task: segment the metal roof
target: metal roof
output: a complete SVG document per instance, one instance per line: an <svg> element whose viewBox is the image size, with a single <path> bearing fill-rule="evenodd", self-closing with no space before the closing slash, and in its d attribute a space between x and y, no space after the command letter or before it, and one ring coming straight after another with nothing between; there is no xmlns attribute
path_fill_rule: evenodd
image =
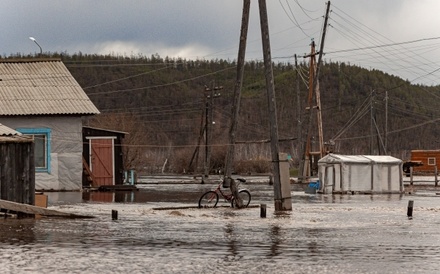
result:
<svg viewBox="0 0 440 274"><path fill-rule="evenodd" d="M60 59L5 59L0 61L0 115L8 116L23 115L54 115L67 114L82 115L99 114L99 110L95 106L62 62Z"/></svg>
<svg viewBox="0 0 440 274"><path fill-rule="evenodd" d="M10 128L0 123L0 136L19 136L23 135L21 133Z"/></svg>
<svg viewBox="0 0 440 274"><path fill-rule="evenodd" d="M101 128L87 126L83 126L84 129L89 129L108 132L119 134L126 135L130 134L127 132L120 131L114 130L112 130Z"/></svg>

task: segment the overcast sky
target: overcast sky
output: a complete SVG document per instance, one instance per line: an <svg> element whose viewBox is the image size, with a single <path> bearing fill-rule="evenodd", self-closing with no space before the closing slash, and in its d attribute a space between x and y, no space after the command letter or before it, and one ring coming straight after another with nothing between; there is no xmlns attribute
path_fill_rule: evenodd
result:
<svg viewBox="0 0 440 274"><path fill-rule="evenodd" d="M39 47L28 38L33 36L45 52L116 54L130 56L140 54L147 56L157 53L161 56L180 57L191 59L205 59L220 58L233 60L237 58L243 1L239 0L36 0L3 0L0 12L0 55L7 56L17 53L28 54L39 54ZM440 0L332 0L328 31L326 37L324 51L326 61L342 61L368 68L381 70L417 83L440 85L440 28ZM294 62L294 54L301 56L310 51L310 43L313 38L320 45L327 0L267 0L272 56L275 61ZM261 38L257 0L251 2L251 16L246 59L262 59Z"/></svg>

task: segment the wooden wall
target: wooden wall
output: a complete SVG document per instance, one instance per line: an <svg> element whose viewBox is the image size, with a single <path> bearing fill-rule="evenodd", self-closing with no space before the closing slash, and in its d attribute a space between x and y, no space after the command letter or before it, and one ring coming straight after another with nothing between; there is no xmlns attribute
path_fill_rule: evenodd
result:
<svg viewBox="0 0 440 274"><path fill-rule="evenodd" d="M32 205L35 203L35 177L34 154L34 144L32 139L20 137L0 137L0 199Z"/></svg>
<svg viewBox="0 0 440 274"><path fill-rule="evenodd" d="M419 161L423 163L423 165L421 166L417 166L413 167L414 172L423 172L432 173L435 171L435 167L437 167L437 170L440 171L440 150L415 150L411 151L411 161ZM430 158L435 160L435 164L429 163Z"/></svg>

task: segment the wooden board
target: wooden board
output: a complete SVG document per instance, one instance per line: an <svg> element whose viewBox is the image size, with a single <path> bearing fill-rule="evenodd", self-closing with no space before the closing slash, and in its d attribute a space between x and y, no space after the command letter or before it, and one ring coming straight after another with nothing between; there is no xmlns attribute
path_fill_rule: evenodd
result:
<svg viewBox="0 0 440 274"><path fill-rule="evenodd" d="M24 204L9 201L5 200L0 200L0 208L22 213L29 214L37 214L42 216L51 217L74 218L95 218L92 216L88 216L80 215L53 210L41 207Z"/></svg>

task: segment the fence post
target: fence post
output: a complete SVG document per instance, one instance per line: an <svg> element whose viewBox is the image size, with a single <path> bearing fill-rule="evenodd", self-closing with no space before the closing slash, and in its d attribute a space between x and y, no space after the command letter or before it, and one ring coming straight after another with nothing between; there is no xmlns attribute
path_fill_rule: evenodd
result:
<svg viewBox="0 0 440 274"><path fill-rule="evenodd" d="M262 218L266 218L266 204L261 204L260 207L260 217Z"/></svg>
<svg viewBox="0 0 440 274"><path fill-rule="evenodd" d="M118 218L118 211L116 210L112 210L112 220L117 220Z"/></svg>
<svg viewBox="0 0 440 274"><path fill-rule="evenodd" d="M411 165L410 170L410 185L413 185L413 168Z"/></svg>
<svg viewBox="0 0 440 274"><path fill-rule="evenodd" d="M408 202L407 215L409 219L412 219L413 212L413 208L414 202L413 200L409 200Z"/></svg>
<svg viewBox="0 0 440 274"><path fill-rule="evenodd" d="M438 169L436 165L435 167L435 171L434 169L435 175L435 187L439 186L438 185Z"/></svg>

